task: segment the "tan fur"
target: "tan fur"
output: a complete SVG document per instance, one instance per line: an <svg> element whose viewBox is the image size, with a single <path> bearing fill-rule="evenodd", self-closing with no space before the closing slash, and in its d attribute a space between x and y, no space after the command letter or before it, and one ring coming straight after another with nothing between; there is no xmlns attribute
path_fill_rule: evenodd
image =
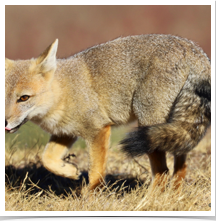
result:
<svg viewBox="0 0 216 221"><path fill-rule="evenodd" d="M78 178L77 167L63 160L68 150L79 136L85 139L89 148L90 164L89 180L91 190L99 185L105 175L106 162L110 133L110 126L124 124L136 119L140 127L166 123L171 111L176 118L177 123L169 127L171 135L178 127L183 127L199 117L199 112L195 113L194 118L190 118L185 107L181 106L172 111L173 105L182 88L192 84L198 79L210 82L210 63L205 53L191 41L179 37L168 35L140 35L117 39L88 49L66 59L56 59L58 39L52 44L36 59L13 61L5 58L5 129L12 134L24 123L29 119L51 134L51 138L45 149L42 160L45 167L52 172L65 177ZM153 176L160 174L167 170L165 155L166 148L161 153L157 152L149 154ZM191 103L189 91L185 93L189 96L180 103ZM199 100L195 100L195 105L190 111L192 117L193 109L199 107ZM175 166L175 174L179 174L183 166ZM19 101L23 95L28 95L28 100L24 102ZM154 130L156 134L163 136L160 131ZM200 133L204 133L205 125ZM184 177L184 173L179 177Z"/></svg>

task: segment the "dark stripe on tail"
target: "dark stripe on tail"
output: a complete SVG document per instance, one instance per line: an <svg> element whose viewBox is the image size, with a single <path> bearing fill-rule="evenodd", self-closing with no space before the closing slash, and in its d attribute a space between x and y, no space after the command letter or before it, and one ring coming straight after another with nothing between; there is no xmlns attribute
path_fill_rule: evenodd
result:
<svg viewBox="0 0 216 221"><path fill-rule="evenodd" d="M211 86L209 82L207 81L203 81L195 87L195 92L199 97L209 100L207 101L211 101Z"/></svg>

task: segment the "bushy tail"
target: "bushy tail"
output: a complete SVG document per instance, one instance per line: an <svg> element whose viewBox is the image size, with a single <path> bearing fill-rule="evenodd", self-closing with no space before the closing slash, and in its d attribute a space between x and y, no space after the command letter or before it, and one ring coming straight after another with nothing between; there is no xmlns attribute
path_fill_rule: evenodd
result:
<svg viewBox="0 0 216 221"><path fill-rule="evenodd" d="M176 155L180 155L184 154L188 152L195 147L204 135L211 121L211 86L209 81L203 81L200 83L192 86L188 85L185 85L179 94L174 103L171 109L166 123L150 126L139 127L136 131L129 133L128 137L121 142L123 149L128 155L133 157L142 155L146 153L150 153L157 149L157 150L166 151L170 152Z"/></svg>

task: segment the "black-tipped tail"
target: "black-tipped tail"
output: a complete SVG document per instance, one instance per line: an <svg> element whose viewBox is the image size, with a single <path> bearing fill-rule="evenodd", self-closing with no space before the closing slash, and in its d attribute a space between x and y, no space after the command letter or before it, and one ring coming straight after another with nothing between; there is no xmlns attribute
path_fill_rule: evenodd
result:
<svg viewBox="0 0 216 221"><path fill-rule="evenodd" d="M166 123L148 126L139 127L137 131L129 133L128 137L121 142L123 150L130 156L134 157L153 152L154 150L167 151L172 153L176 155L181 155L186 153L193 149L203 137L207 129L211 122L211 86L209 81L203 81L198 84L193 86L187 85L181 91L177 97L171 109Z"/></svg>
<svg viewBox="0 0 216 221"><path fill-rule="evenodd" d="M132 157L140 156L144 154L149 154L156 150L162 151L166 151L172 153L176 155L180 155L185 154L194 148L198 143L201 139L205 133L207 126L202 124L193 124L185 122L175 122L171 123L167 123L150 126L137 128L139 130L129 133L128 137L121 142L123 150L128 155Z"/></svg>
<svg viewBox="0 0 216 221"><path fill-rule="evenodd" d="M126 139L122 140L120 144L123 145L122 150L129 156L134 157L142 155L151 152L151 149L149 140L148 129L150 127L140 127L142 128L138 128L137 131L136 131L129 133Z"/></svg>
<svg viewBox="0 0 216 221"><path fill-rule="evenodd" d="M142 127L138 128L138 130L128 134L127 138L121 142L123 151L129 156L133 157L140 156L144 154L148 154L154 151L154 150L167 151L177 154L182 154L189 151L195 145L193 139L187 134L187 130L183 129L181 125L170 123L160 124L152 126Z"/></svg>

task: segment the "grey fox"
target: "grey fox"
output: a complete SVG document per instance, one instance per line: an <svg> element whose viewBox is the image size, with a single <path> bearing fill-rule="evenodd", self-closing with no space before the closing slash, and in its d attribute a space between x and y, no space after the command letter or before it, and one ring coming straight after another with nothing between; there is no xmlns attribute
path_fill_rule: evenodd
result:
<svg viewBox="0 0 216 221"><path fill-rule="evenodd" d="M168 35L153 34L118 38L112 41L92 47L66 59L56 59L58 39L52 44L36 59L14 61L5 59L5 102L6 106L5 113L5 130L10 133L17 131L19 127L29 120L39 125L52 136L44 151L42 161L45 167L54 173L62 176L76 179L79 175L78 168L64 160L68 150L79 136L85 139L89 148L90 168L89 172L90 190L100 185L105 173L111 126L125 124L134 120L138 121L138 130L129 134L127 138L121 142L124 150L131 157L148 153L153 176L161 177L167 170L165 152L168 151L174 154L174 175L180 180L185 177L186 169L186 154L193 149L204 135L211 121L211 69L210 62L204 51L191 41L179 37Z"/></svg>

